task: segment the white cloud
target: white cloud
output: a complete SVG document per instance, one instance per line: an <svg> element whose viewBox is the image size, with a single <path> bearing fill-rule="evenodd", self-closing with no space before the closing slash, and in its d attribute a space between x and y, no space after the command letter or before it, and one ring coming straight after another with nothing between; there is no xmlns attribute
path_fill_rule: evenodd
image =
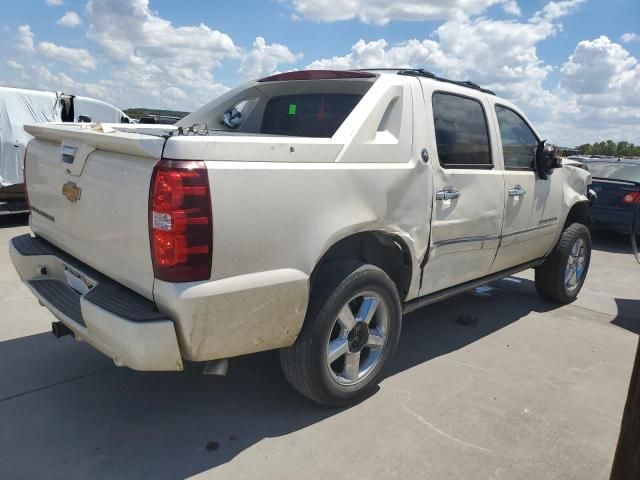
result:
<svg viewBox="0 0 640 480"><path fill-rule="evenodd" d="M96 62L92 55L85 49L79 49L60 46L50 42L40 42L37 47L38 52L45 56L65 63L78 70L83 71L92 70L96 68Z"/></svg>
<svg viewBox="0 0 640 480"><path fill-rule="evenodd" d="M452 65L453 59L447 58L437 41L427 40L420 41L415 39L390 47L385 39L367 42L361 39L353 45L349 54L315 61L308 65L308 69L350 69L379 67L400 68L427 65L434 69L446 70Z"/></svg>
<svg viewBox="0 0 640 480"><path fill-rule="evenodd" d="M46 0L46 4L49 6L60 6L64 4L64 1L62 0Z"/></svg>
<svg viewBox="0 0 640 480"><path fill-rule="evenodd" d="M15 37L14 51L24 57L28 54L30 59L23 61L24 69L5 68L4 82L19 86L55 91L64 90L73 93L94 96L121 107L140 106L173 108L183 110L193 110L229 89L214 78L214 71L227 59L241 59L244 51L236 46L229 36L204 24L189 26L176 26L149 9L149 0L89 0L84 10L88 41L85 48L71 48L49 41L36 42L30 26L26 25L19 28ZM93 82L83 75L73 79L66 69L57 71L52 61L63 62L82 74L100 68L99 80ZM278 61L285 60L280 49L270 50L275 45L265 45Z"/></svg>
<svg viewBox="0 0 640 480"><path fill-rule="evenodd" d="M17 30L15 47L17 51L28 54L32 56L38 53L48 58L63 62L77 70L84 71L96 69L96 61L88 50L60 46L50 42L41 42L36 45L34 39L34 34L29 25L22 25Z"/></svg>
<svg viewBox="0 0 640 480"><path fill-rule="evenodd" d="M635 41L639 41L640 39L640 35L639 35L635 33L626 33L621 36L621 41L624 43L629 43Z"/></svg>
<svg viewBox="0 0 640 480"><path fill-rule="evenodd" d="M112 67L112 79L102 82L121 94L121 99L132 104L157 105L162 97L163 102L175 99L175 104L163 105L170 107L176 106L182 109L196 108L227 88L214 80L213 72L225 59L240 58L242 52L229 36L202 23L196 26L176 26L149 9L149 0L89 0L85 9L86 20L89 25L87 34L88 38L97 44L99 52ZM184 101L178 102L178 97L164 96L171 87L190 93Z"/></svg>
<svg viewBox="0 0 640 480"><path fill-rule="evenodd" d="M205 67L216 66L221 59L239 56L239 50L228 35L212 29L206 25L174 27L171 22L162 18L149 9L149 0L90 0L85 8L90 25L87 36L99 44L106 53L115 60L126 63L137 63L155 60L162 63L167 61L175 65Z"/></svg>
<svg viewBox="0 0 640 480"><path fill-rule="evenodd" d="M68 11L56 22L59 26L72 28L81 25L82 21L77 13L72 11Z"/></svg>
<svg viewBox="0 0 640 480"><path fill-rule="evenodd" d="M517 16L521 16L522 12L517 2L515 1L507 1L507 2L503 4L503 9L504 9L506 13Z"/></svg>
<svg viewBox="0 0 640 480"><path fill-rule="evenodd" d="M562 32L561 18L575 10L585 0L568 0L549 2L529 18L523 18L518 3L512 0L403 0L395 3L381 0L349 0L339 3L326 0L283 0L293 4L293 16L322 21L353 19L380 24L395 20L445 19L439 28L423 37L392 44L383 38L360 40L342 55L310 62L308 68L422 67L452 78L474 81L517 103L534 122L544 136L555 142L568 145L590 142L608 137L640 143L640 76L638 62L622 45L604 37L586 40L577 44L574 52L565 62L555 66L545 63L538 55L538 45ZM226 34L205 24L176 26L149 8L149 0L88 0L84 15L88 40L82 48L68 48L48 41L36 42L29 24L19 27L15 36L15 48L2 59L6 64L3 75L10 75L8 83L29 88L56 90L99 98L121 107L142 106L192 110L228 89L216 78L218 70L226 60L239 61L238 73L243 77L260 77L297 62L302 56L287 46L255 38L252 47L241 48ZM81 73L56 72L53 60L69 65ZM512 17L498 21L487 16L501 8ZM636 41L639 35L630 33L622 36L620 42ZM99 81L84 73L100 67Z"/></svg>
<svg viewBox="0 0 640 480"><path fill-rule="evenodd" d="M255 78L268 75L274 72L280 64L291 64L302 58L302 54L294 54L287 46L275 43L268 45L263 37L257 37L254 42L252 50L243 57L239 71L242 76L250 78Z"/></svg>
<svg viewBox="0 0 640 480"><path fill-rule="evenodd" d="M613 90L624 89L631 92L634 90L632 83L637 79L636 86L640 81L638 62L621 45L611 42L606 36L602 36L592 41L580 41L573 53L561 68L562 80L561 85L566 89L579 94L607 94Z"/></svg>
<svg viewBox="0 0 640 480"><path fill-rule="evenodd" d="M23 25L18 28L16 38L16 48L21 51L25 52L30 53L35 51L34 44L34 35L29 25Z"/></svg>
<svg viewBox="0 0 640 480"><path fill-rule="evenodd" d="M33 67L40 86L39 88L50 88L49 85L56 85L59 87L54 90L77 95L82 95L96 98L114 103L114 99L111 98L109 90L105 87L101 85L89 82L79 82L64 73L53 73L45 66L40 64Z"/></svg>
<svg viewBox="0 0 640 480"><path fill-rule="evenodd" d="M7 65L11 68L15 70L21 71L24 70L24 66L21 64L13 60L9 60L7 63Z"/></svg>
<svg viewBox="0 0 640 480"><path fill-rule="evenodd" d="M583 0L574 0L549 4L527 21L495 20L484 17L448 21L436 29L432 38L421 40L413 39L390 47L384 39L368 42L359 40L347 55L312 62L307 68L344 68L397 67L422 67L450 77L474 81L514 99L531 98L539 93L545 80L552 69L538 58L536 46L539 42L555 35L561 28L558 18L566 14Z"/></svg>
<svg viewBox="0 0 640 480"><path fill-rule="evenodd" d="M421 67L452 78L473 81L515 102L530 116L543 135L555 142L568 145L582 143L606 136L640 142L640 76L638 62L624 48L605 37L579 43L574 53L560 69L561 81L554 87L548 88L549 75L555 68L538 58L537 45L562 31L561 18L575 10L583 0L570 0L550 3L525 21L495 20L484 17L472 19L454 19L442 24L431 37L423 40L415 39L391 45L384 39L373 41L359 40L346 55L318 60L309 64L308 68L321 68Z"/></svg>
<svg viewBox="0 0 640 480"><path fill-rule="evenodd" d="M17 69L17 75L14 81L6 82L7 84L21 88L26 88L49 91L60 91L77 95L82 95L96 98L107 101L113 101L109 94L109 90L103 86L89 82L79 82L64 73L54 73L46 66L39 62L22 65L15 62L20 68L11 67Z"/></svg>
<svg viewBox="0 0 640 480"><path fill-rule="evenodd" d="M347 0L343 1L327 0L290 0L296 15L307 19L330 22L334 21L356 19L368 23L374 23L383 25L393 20L416 21L451 19L460 19L479 14L496 4L503 4L506 11L512 14L519 14L519 8L515 0L404 0L400 2L391 2L387 0Z"/></svg>
<svg viewBox="0 0 640 480"><path fill-rule="evenodd" d="M538 22L551 21L558 19L571 13L578 6L587 0L564 0L562 1L552 1L546 4L545 7L534 15L533 20Z"/></svg>
<svg viewBox="0 0 640 480"><path fill-rule="evenodd" d="M640 143L640 64L627 50L604 36L591 40L579 41L574 51L560 69L561 78L559 84L551 91L543 91L542 102L543 108L537 113L538 127L555 141L571 145L608 139L621 140L629 140L635 143Z"/></svg>
<svg viewBox="0 0 640 480"><path fill-rule="evenodd" d="M640 63L626 49L604 36L590 41L580 42L561 70L561 90L567 93L561 96L568 99L575 105L573 118L577 125L585 128L603 130L619 135L627 131L634 142L640 140Z"/></svg>

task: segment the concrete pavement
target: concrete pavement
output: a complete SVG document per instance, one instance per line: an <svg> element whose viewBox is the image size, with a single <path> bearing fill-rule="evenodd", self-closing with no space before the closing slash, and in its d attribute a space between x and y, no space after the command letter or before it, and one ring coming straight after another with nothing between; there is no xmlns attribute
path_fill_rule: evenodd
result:
<svg viewBox="0 0 640 480"><path fill-rule="evenodd" d="M614 451L640 325L640 268L630 256L625 238L598 233L589 278L577 302L564 308L537 298L528 272L406 316L398 355L378 391L357 406L342 410L324 410L296 394L285 382L273 351L231 361L229 376L222 378L202 376L195 366L180 374L148 374L117 368L103 355L69 337L57 340L49 333L52 318L20 283L8 259L7 239L29 230L21 220L0 221L0 479L132 478L275 479L441 479L607 479ZM463 326L455 320L462 315L478 316L478 327Z"/></svg>

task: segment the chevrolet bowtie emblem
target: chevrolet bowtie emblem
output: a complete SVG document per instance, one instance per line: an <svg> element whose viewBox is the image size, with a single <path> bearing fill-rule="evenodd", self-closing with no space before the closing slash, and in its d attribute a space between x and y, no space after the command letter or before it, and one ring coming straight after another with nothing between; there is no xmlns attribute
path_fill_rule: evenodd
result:
<svg viewBox="0 0 640 480"><path fill-rule="evenodd" d="M62 193L69 201L73 202L77 202L81 197L82 189L76 185L77 184L73 182L69 181L64 184L62 189Z"/></svg>

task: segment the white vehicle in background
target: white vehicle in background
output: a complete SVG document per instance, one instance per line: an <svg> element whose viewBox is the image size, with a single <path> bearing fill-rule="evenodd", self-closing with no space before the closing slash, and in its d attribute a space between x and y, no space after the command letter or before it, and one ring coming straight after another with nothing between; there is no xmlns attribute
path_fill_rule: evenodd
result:
<svg viewBox="0 0 640 480"><path fill-rule="evenodd" d="M68 122L88 122L129 123L130 119L126 114L112 105L92 98L47 92L5 87L0 87L0 216L10 214L23 213L29 211L24 196L23 162L26 146L32 136L24 130L24 124L34 124Z"/></svg>
<svg viewBox="0 0 640 480"><path fill-rule="evenodd" d="M403 314L528 268L536 268L535 283L540 295L565 304L576 299L589 268L591 242L587 223L589 172L561 163L515 106L472 83L446 80L423 70L307 71L275 75L234 89L172 126L136 125L121 126L39 125L26 127L32 136L25 162L33 234L13 238L9 250L18 273L37 298L60 320L53 325L55 335L73 334L109 356L119 365L139 370L183 370L183 359L208 363L204 371L225 370L226 358L278 348L284 373L296 390L324 405L340 405L354 401L380 380L397 347Z"/></svg>

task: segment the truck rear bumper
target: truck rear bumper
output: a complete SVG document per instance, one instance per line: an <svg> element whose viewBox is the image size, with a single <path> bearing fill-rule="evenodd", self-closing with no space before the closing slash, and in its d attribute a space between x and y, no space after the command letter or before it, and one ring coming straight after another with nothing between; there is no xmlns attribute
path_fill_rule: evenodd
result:
<svg viewBox="0 0 640 480"><path fill-rule="evenodd" d="M22 280L34 294L59 320L73 331L77 339L85 341L104 354L112 358L116 365L144 371L178 371L184 369L174 324L165 314L158 312L153 303L92 269L38 237L24 235L12 239L9 246L11 259Z"/></svg>

